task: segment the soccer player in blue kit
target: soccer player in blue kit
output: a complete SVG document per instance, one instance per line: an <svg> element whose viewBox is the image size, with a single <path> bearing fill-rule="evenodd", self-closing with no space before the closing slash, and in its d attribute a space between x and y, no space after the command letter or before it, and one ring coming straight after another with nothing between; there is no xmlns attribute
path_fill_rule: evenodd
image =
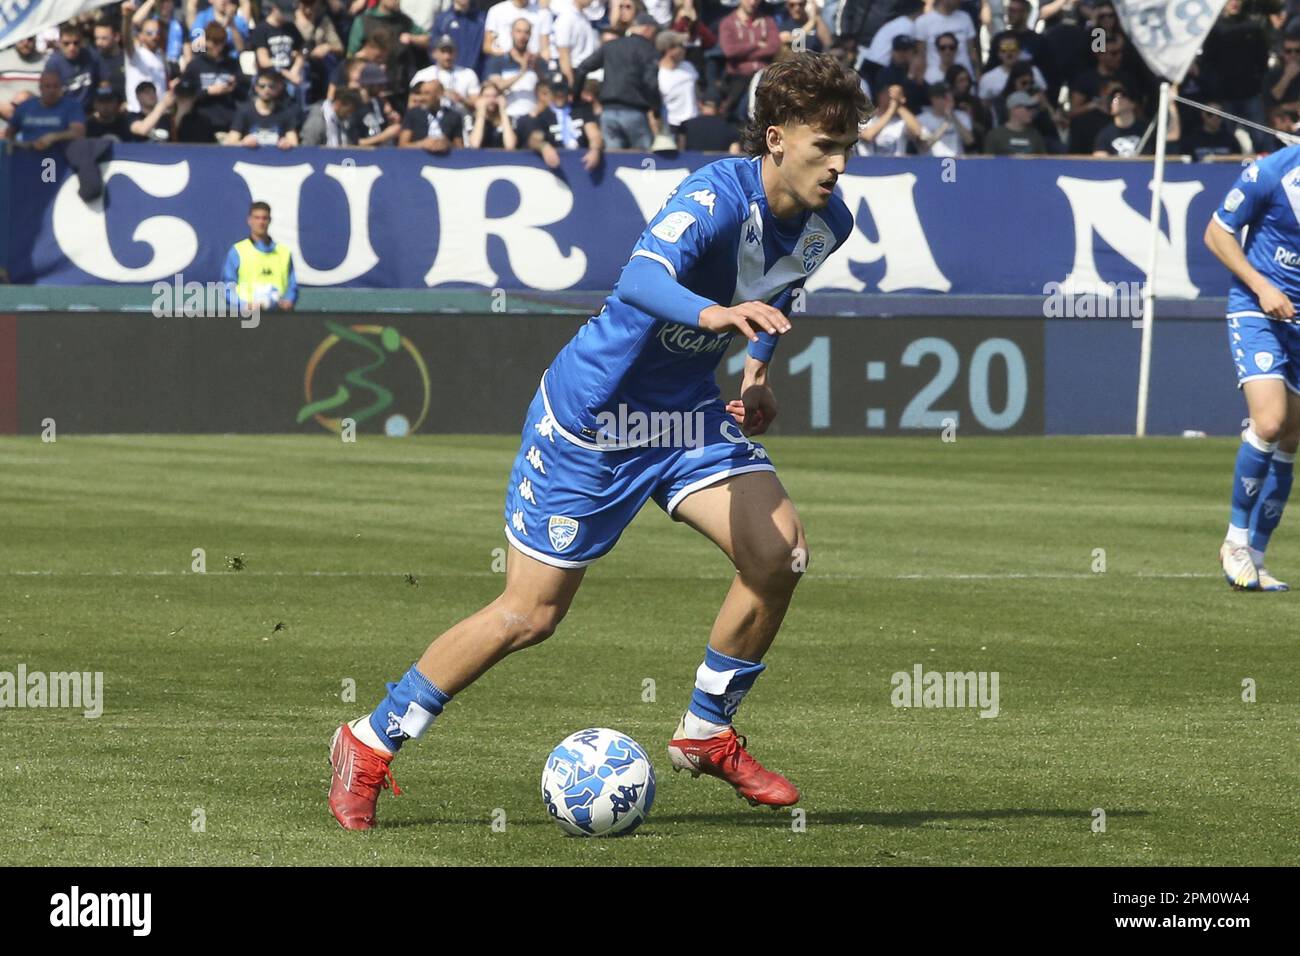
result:
<svg viewBox="0 0 1300 956"><path fill-rule="evenodd" d="M1300 441L1300 327L1296 323L1295 302L1300 299L1300 146L1289 146L1245 168L1206 227L1205 243L1234 275L1227 307L1229 341L1239 385L1246 397L1249 419L1237 456L1227 536L1220 549L1220 562L1226 579L1235 590L1288 591L1263 565L1270 538L1280 520L1292 486L1296 451ZM1246 228L1244 246L1237 237Z"/></svg>
<svg viewBox="0 0 1300 956"><path fill-rule="evenodd" d="M800 798L794 785L753 758L731 724L734 713L760 673L808 557L803 526L763 447L752 439L768 428L778 410L766 377L778 336L788 331L791 295L852 234L852 214L833 190L870 110L856 75L825 54L802 54L769 67L756 91L755 114L743 137L749 157L719 160L688 175L646 226L602 311L585 324L548 367L525 418L521 446L509 481L504 514L509 550L504 591L496 600L440 635L371 713L340 725L331 743L330 811L346 829L371 829L380 790L393 785L389 763L406 740L421 736L453 697L505 656L550 637L565 615L590 565L610 549L647 500L716 543L737 571L711 630L687 710L668 746L673 768L721 778L754 805L790 806ZM735 333L749 339L740 398L723 404L713 374ZM664 422L674 413L704 424L697 441L662 443L643 429L621 429L610 422Z"/></svg>

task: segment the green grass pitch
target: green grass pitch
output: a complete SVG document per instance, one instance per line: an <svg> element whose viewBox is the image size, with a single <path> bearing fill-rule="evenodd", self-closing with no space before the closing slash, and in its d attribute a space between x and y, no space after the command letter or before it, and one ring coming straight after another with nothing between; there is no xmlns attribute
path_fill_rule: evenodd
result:
<svg viewBox="0 0 1300 956"><path fill-rule="evenodd" d="M7 864L929 864L1296 864L1300 815L1300 670L1292 596L1231 593L1213 564L1225 524L1233 442L1094 439L770 439L769 450L808 527L812 563L763 675L738 716L755 754L803 788L805 818L748 807L717 781L671 774L665 753L731 570L711 545L649 505L613 552L593 568L562 630L543 646L513 656L456 699L436 726L393 765L405 795L380 799L381 828L365 835L340 831L326 810L327 742L338 720L366 711L436 633L498 594L503 489L517 440L507 437L363 438L352 446L327 437L68 437L0 439L0 671L103 671L104 715L94 720L68 710L0 710L0 826ZM587 725L607 725L635 736L655 759L660 789L649 822L632 838L568 839L548 820L537 789L544 757L562 737ZM918 665L937 671L998 671L1001 713L985 720L974 710L894 708L890 676ZM1280 528L1270 564L1281 577L1300 577L1300 539L1294 516ZM207 574L191 573L192 549L206 549ZM356 681L356 703L340 700L348 681ZM1105 832L1095 832L1093 808L1105 810ZM1257 701L1243 701L1244 680L1255 682ZM246 569L227 570L225 557L241 555Z"/></svg>

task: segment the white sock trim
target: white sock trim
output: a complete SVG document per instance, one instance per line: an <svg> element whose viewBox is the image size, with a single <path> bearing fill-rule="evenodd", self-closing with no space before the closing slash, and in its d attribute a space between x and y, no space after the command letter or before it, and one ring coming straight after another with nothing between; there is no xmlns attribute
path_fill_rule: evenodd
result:
<svg viewBox="0 0 1300 956"><path fill-rule="evenodd" d="M1266 442L1256 434L1253 428L1253 424L1250 424L1242 434L1242 439L1256 449L1261 452L1266 454L1275 452L1277 447L1277 442Z"/></svg>
<svg viewBox="0 0 1300 956"><path fill-rule="evenodd" d="M1238 527L1230 524L1226 536L1226 541L1235 546L1248 544L1248 529L1243 527Z"/></svg>
<svg viewBox="0 0 1300 956"><path fill-rule="evenodd" d="M723 725L715 724L699 717L692 712L687 711L683 720L683 729L687 739L706 739L725 732L731 728L729 724Z"/></svg>
<svg viewBox="0 0 1300 956"><path fill-rule="evenodd" d="M1296 453L1292 452L1288 453L1279 449L1274 451L1274 460L1286 463L1294 463L1296 458Z"/></svg>

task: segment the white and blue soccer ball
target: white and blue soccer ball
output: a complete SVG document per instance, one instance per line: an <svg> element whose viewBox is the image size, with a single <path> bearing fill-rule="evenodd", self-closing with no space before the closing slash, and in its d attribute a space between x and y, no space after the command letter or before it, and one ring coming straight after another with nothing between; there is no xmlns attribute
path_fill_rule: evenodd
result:
<svg viewBox="0 0 1300 956"><path fill-rule="evenodd" d="M578 836L609 836L631 832L645 820L653 804L655 789L654 770L643 748L628 736L609 729L591 728L572 734L555 747L546 761L541 782L542 797L550 815L567 834Z"/></svg>

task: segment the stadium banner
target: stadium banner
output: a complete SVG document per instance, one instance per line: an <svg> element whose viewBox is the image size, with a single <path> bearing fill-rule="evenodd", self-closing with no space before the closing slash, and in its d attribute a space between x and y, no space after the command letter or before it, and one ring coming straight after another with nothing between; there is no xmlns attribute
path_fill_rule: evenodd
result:
<svg viewBox="0 0 1300 956"><path fill-rule="evenodd" d="M245 236L248 202L262 198L273 205L272 235L294 254L299 283L306 286L399 289L607 290L613 287L641 230L686 175L713 157L611 154L593 175L570 153L554 173L530 153L460 152L436 160L419 150L356 151L301 148L287 151L118 144L103 168L105 195L88 203L79 197L77 177L57 153L43 156L22 150L7 158L7 266L13 283L67 285L217 281L229 246ZM1144 280L1152 166L1138 161L854 158L837 187L857 219L854 235L808 282L808 291L1047 296L1053 291L1089 293ZM1189 299L1225 294L1230 277L1200 241L1205 225L1240 171L1236 164L1188 164L1169 167L1162 197L1165 225L1160 241L1160 296Z"/></svg>
<svg viewBox="0 0 1300 956"><path fill-rule="evenodd" d="M1172 83L1180 83L1205 42L1227 0L1116 0L1115 7L1125 31L1150 69L1160 77Z"/></svg>
<svg viewBox="0 0 1300 956"><path fill-rule="evenodd" d="M34 35L48 27L59 24L80 14L108 4L114 0L5 0L0 6L0 49L8 48L21 40Z"/></svg>
<svg viewBox="0 0 1300 956"><path fill-rule="evenodd" d="M244 327L237 318L155 318L146 313L20 313L16 318L16 431L35 435L53 418L60 436L82 433L338 433L347 417L360 435L454 433L517 434L542 372L583 321L581 317L469 313L457 315L308 314L264 316L256 327ZM1022 318L803 318L781 342L770 372L781 409L775 435L926 435L955 440L956 436L1126 433L1132 424L1137 332L1130 321ZM1235 433L1244 409L1236 390L1222 321L1171 320L1163 325L1154 357L1151 432ZM738 394L744 349L734 340L717 373L724 398Z"/></svg>

